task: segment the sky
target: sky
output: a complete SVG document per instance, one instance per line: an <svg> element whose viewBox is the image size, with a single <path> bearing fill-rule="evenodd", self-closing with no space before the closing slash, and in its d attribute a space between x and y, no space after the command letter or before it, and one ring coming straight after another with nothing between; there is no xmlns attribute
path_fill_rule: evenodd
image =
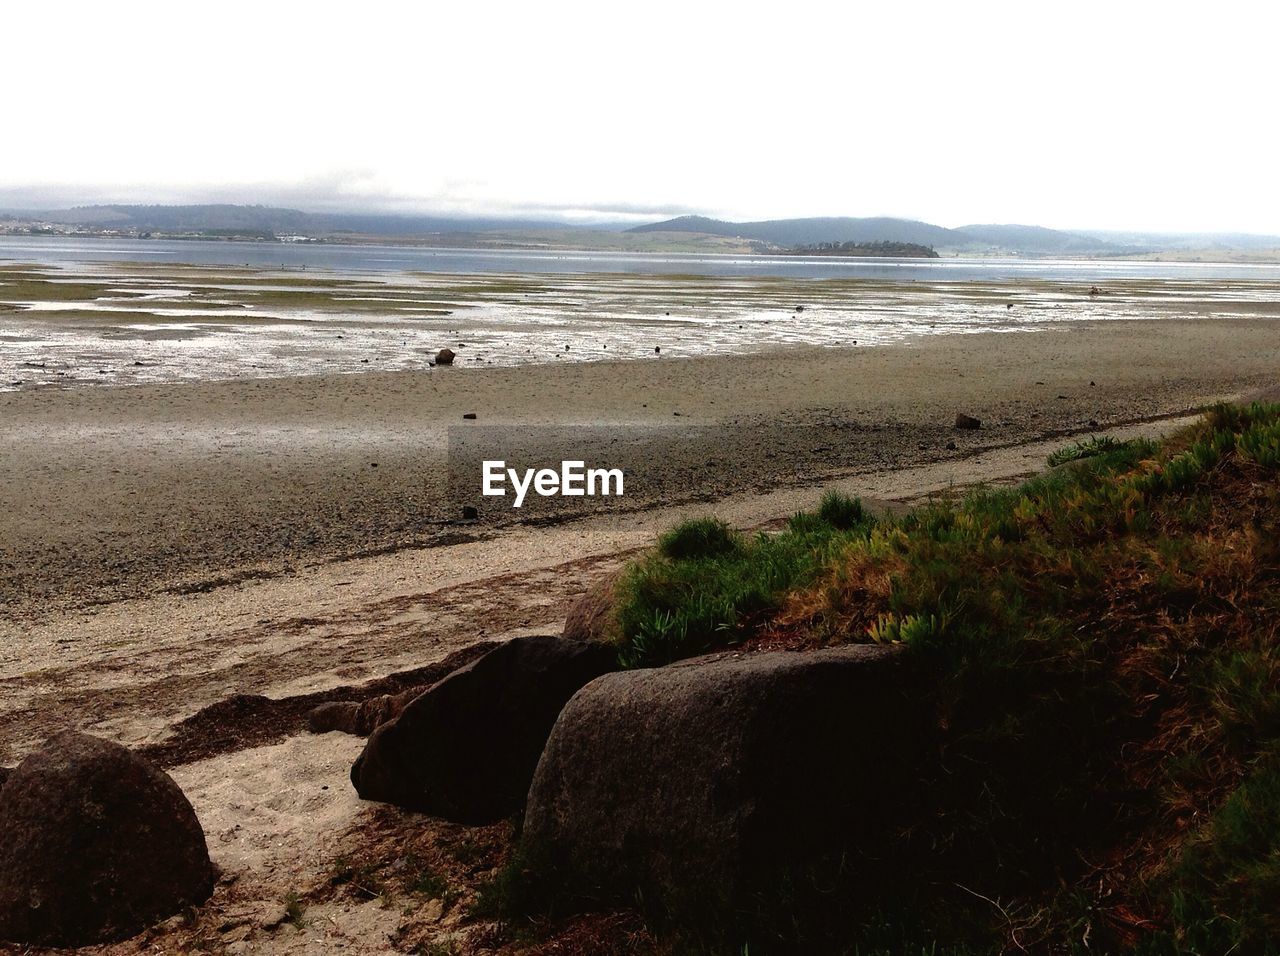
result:
<svg viewBox="0 0 1280 956"><path fill-rule="evenodd" d="M71 3L8 4L3 49L8 84L0 156L0 207L37 207L99 202L257 202L305 209L645 221L693 212L738 220L806 216L904 216L947 225L1012 221L1067 228L1280 233L1274 44L1280 33L1280 5L1272 3L1019 2L733 3L652 0L639 4L536 2L400 3L364 2Z"/></svg>

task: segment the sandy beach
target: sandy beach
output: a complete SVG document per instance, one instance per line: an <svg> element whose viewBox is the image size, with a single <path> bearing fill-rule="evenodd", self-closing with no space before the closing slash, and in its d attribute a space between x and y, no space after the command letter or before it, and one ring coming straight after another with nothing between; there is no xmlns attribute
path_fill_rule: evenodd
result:
<svg viewBox="0 0 1280 956"><path fill-rule="evenodd" d="M359 802L346 779L359 739L304 734L303 716L316 699L359 699L387 676L430 668L480 642L559 631L572 600L678 520L712 511L742 528L769 528L835 487L885 509L980 482L1012 482L1043 468L1047 454L1079 434L1159 435L1180 426L1200 406L1275 387L1277 341L1270 321L1238 319L1077 323L1035 333L932 336L906 347L782 350L772 354L484 370L456 369L249 381L15 392L0 395L0 549L4 605L0 634L0 764L12 765L53 731L72 727L141 748L171 770L198 810L215 860L228 875L195 923L176 921L101 953L218 945L230 952L382 952L389 937L447 941L466 906L456 904L440 922L339 893L331 884L335 861L416 841L436 847L460 838L454 825ZM568 425L585 457L649 474L627 497L523 515L485 501L478 521L460 521L458 492L449 485L450 428L490 429L496 437L559 454ZM296 892L309 899L306 929L276 931L282 904ZM958 409L984 420L976 432L952 428Z"/></svg>
<svg viewBox="0 0 1280 956"><path fill-rule="evenodd" d="M7 627L58 611L149 594L187 592L361 554L484 538L519 523L631 511L933 461L960 461L983 449L1177 414L1272 384L1278 348L1272 321L1226 319L1077 323L1035 332L931 336L906 345L840 349L780 349L764 355L630 361L506 369L450 369L167 385L11 392L0 395L0 602ZM449 478L449 450L468 429L482 429L499 443L519 437L532 457L543 442L550 457L573 445L589 463L624 468L638 476L622 499L560 499L557 511L542 498L515 512L506 499L480 498L479 475ZM981 431L956 431L951 426L958 410L983 419ZM479 521L461 522L461 507L480 506Z"/></svg>

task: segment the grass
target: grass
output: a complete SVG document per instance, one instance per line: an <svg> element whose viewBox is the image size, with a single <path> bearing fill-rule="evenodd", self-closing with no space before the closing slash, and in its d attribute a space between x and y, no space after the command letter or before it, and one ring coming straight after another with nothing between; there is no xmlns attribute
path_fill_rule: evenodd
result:
<svg viewBox="0 0 1280 956"><path fill-rule="evenodd" d="M816 514L798 513L781 534L744 536L714 518L692 520L666 533L660 539L654 555L630 567L618 584L619 602L617 625L621 640L619 656L623 666L654 666L738 642L748 634L756 618L777 608L784 594L814 577L847 538L864 533L871 521L859 501L832 493L826 496Z"/></svg>
<svg viewBox="0 0 1280 956"><path fill-rule="evenodd" d="M1075 443L1057 450L1048 456L1048 464L1052 467L1057 467L1071 462L1085 459L1113 451L1121 447L1122 443L1108 436L1096 436L1089 439Z"/></svg>
<svg viewBox="0 0 1280 956"><path fill-rule="evenodd" d="M1280 953L1280 705L1280 405L1216 406L1201 423L1163 443L1094 440L1066 448L1050 460L1059 467L1013 490L981 490L958 502L933 502L899 517L870 517L854 500L831 497L775 535L742 536L711 518L680 526L661 538L657 550L630 568L619 587L618 646L623 666L653 665L755 639L802 647L851 642L900 642L939 675L934 699L939 758L922 771L920 825L902 835L897 870L885 874L880 899L830 900L838 921L821 929L852 951L1056 951L1164 953ZM899 921L866 915L889 899L911 903ZM784 923L802 908L781 897L774 906Z"/></svg>

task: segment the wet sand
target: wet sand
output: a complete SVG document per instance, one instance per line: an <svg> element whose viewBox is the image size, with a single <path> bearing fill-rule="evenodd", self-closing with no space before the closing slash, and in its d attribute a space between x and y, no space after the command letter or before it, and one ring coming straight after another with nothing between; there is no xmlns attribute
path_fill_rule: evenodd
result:
<svg viewBox="0 0 1280 956"><path fill-rule="evenodd" d="M961 460L982 449L1177 414L1275 384L1280 337L1272 319L1074 322L1038 332L931 336L907 345L838 349L779 349L770 354L496 369L451 369L186 384L10 392L0 395L0 618L16 625L65 609L157 593L187 593L254 576L272 575L359 554L484 538L521 523L555 521L589 512L608 515L934 461ZM556 426L578 426L582 459L647 474L623 499L596 499L514 512L493 498L447 484L448 429L508 425L534 446ZM958 409L984 419L980 431L960 432L950 427ZM460 522L461 506L471 500L482 508L479 522Z"/></svg>

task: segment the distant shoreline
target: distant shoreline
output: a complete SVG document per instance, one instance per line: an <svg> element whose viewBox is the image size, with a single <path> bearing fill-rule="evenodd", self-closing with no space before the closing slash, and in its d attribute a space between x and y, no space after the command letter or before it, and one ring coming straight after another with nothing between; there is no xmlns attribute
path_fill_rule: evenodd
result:
<svg viewBox="0 0 1280 956"><path fill-rule="evenodd" d="M640 255L651 254L751 257L766 260L781 257L805 257L856 260L882 258L938 258L944 260L1054 262L1136 262L1214 265L1280 265L1280 248L1252 251L1208 247L1154 252L1126 249L1075 254L1058 252L1030 253L1001 250L986 252L939 252L933 257L922 254L894 255L872 252L856 255L789 247L764 248L751 242L709 241L724 238L674 233L691 238L647 245L601 242L592 245L580 241L586 232L603 237L628 234L603 231L571 231L577 242L540 241L513 236L459 233L443 233L437 236L391 236L353 233L300 236L223 235L187 233L154 233L144 238L135 234L90 231L40 232L8 231L0 227L0 240L7 239L172 242L196 243L265 244L284 247L335 246L405 248L451 251Z"/></svg>

